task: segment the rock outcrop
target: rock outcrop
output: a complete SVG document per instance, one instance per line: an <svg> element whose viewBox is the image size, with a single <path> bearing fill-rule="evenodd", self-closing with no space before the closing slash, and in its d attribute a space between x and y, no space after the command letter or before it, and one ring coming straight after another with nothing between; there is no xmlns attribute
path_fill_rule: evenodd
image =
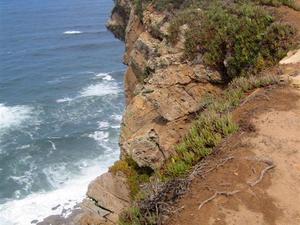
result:
<svg viewBox="0 0 300 225"><path fill-rule="evenodd" d="M221 76L218 72L207 69L200 63L201 59L194 62L188 62L183 59L183 38L175 45L171 45L166 40L170 16L168 12L158 12L150 4L144 11L142 19L136 12L131 0L117 0L107 27L119 38L125 41L124 63L128 66L125 74L124 83L126 102L126 106L123 117L119 142L121 151L121 159L129 155L140 167L160 168L168 157L174 152L174 146L179 142L186 132L196 114L202 107L198 104L205 94L217 92L222 81ZM130 205L129 192L125 177L120 174L116 176L109 172L99 177L90 184L87 194L88 198L82 204L88 218L94 215L95 220L94 224L110 224L116 222L120 213Z"/></svg>
<svg viewBox="0 0 300 225"><path fill-rule="evenodd" d="M92 217L97 218L98 224L112 224L116 223L118 219L118 215L124 210L122 209L129 207L130 203L130 195L127 183L126 178L122 173L117 174L109 173L105 173L94 180L90 184L88 188L87 194L87 198L82 202L82 206L88 213L82 219L82 221L87 218Z"/></svg>

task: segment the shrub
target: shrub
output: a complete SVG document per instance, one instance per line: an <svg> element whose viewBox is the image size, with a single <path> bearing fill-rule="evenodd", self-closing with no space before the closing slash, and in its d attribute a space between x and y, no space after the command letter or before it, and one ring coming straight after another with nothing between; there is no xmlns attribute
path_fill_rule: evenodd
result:
<svg viewBox="0 0 300 225"><path fill-rule="evenodd" d="M229 135L237 130L237 125L232 121L231 117L227 114L224 115L218 114L213 110L210 110L200 115L193 124L188 133L180 144L176 146L176 151L177 155L171 159L170 163L166 167L166 171L167 176L174 177L185 175L193 165L194 165L202 158L208 155L212 152L213 148L217 146L221 141L225 137Z"/></svg>
<svg viewBox="0 0 300 225"><path fill-rule="evenodd" d="M141 184L147 182L154 171L149 167L139 167L137 163L131 158L127 157L124 159L116 161L112 167L110 167L109 171L115 174L118 172L121 172L126 176L128 184L132 199L134 199L134 198L139 191L140 187Z"/></svg>
<svg viewBox="0 0 300 225"><path fill-rule="evenodd" d="M160 11L162 11L169 8L180 8L180 6L187 0L154 0L154 4L156 9Z"/></svg>
<svg viewBox="0 0 300 225"><path fill-rule="evenodd" d="M143 10L144 12L143 7L143 5L142 0L135 0L135 12L137 16L138 16L141 21L142 21L143 17Z"/></svg>
<svg viewBox="0 0 300 225"><path fill-rule="evenodd" d="M225 79L231 80L233 78L239 76L246 76L250 74L257 73L267 66L277 63L287 52L291 46L291 42L292 38L295 34L295 30L290 26L285 24L280 24L274 23L274 19L266 10L259 6L251 3L233 3L229 6L218 3L219 4L212 4L208 9L204 11L203 18L195 26L190 28L186 33L185 54L188 58L193 59L197 54L202 54L203 62L207 65L221 71Z"/></svg>
<svg viewBox="0 0 300 225"><path fill-rule="evenodd" d="M195 22L197 23L200 20L202 13L201 11L197 9L188 8L178 12L178 14L174 17L172 19L168 28L168 31L169 35L167 39L168 39L168 41L174 44L177 41L180 29L181 26L186 24L187 25L190 27L193 27Z"/></svg>
<svg viewBox="0 0 300 225"><path fill-rule="evenodd" d="M152 225L157 224L156 221L156 217L155 215L150 213L147 215L142 215L139 208L137 207L130 207L127 211L122 214L121 215L118 222L118 225Z"/></svg>

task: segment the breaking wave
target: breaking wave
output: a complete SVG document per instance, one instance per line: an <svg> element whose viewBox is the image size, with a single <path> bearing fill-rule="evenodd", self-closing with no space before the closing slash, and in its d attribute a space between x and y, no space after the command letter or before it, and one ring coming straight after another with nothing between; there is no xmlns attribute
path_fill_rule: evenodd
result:
<svg viewBox="0 0 300 225"><path fill-rule="evenodd" d="M74 34L72 35L78 34L82 34L82 32L80 31L74 30L70 30L72 31L66 31L63 33L67 35L71 35Z"/></svg>

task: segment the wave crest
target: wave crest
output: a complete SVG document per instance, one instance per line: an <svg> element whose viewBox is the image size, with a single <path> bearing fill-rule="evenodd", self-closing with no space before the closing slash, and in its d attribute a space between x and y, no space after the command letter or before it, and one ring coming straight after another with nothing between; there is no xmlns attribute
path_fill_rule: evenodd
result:
<svg viewBox="0 0 300 225"><path fill-rule="evenodd" d="M97 96L103 96L108 95L117 94L121 91L119 87L115 84L112 84L108 85L104 83L97 83L99 84L94 84L89 86L85 88L80 92L80 96L82 97Z"/></svg>
<svg viewBox="0 0 300 225"><path fill-rule="evenodd" d="M82 34L82 32L77 30L73 30L69 31L65 31L64 34L70 35L75 34Z"/></svg>

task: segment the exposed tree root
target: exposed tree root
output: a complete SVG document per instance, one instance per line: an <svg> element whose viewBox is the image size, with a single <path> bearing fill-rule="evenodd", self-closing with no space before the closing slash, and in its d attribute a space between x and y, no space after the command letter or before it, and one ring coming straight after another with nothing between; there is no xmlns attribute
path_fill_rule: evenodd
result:
<svg viewBox="0 0 300 225"><path fill-rule="evenodd" d="M240 159L248 160L266 163L268 166L264 169L261 172L259 177L254 181L249 181L246 183L252 187L253 187L259 183L261 182L268 170L273 169L275 166L272 160L268 159L254 158L256 157L252 158L237 158ZM200 209L206 204L216 198L218 195L231 196L239 192L240 192L240 190L236 190L231 192L217 191L210 197L202 202L201 203L198 208L199 209ZM211 168L198 175L202 176L223 165L230 160L234 159L236 157L230 156L220 161L215 167Z"/></svg>
<svg viewBox="0 0 300 225"><path fill-rule="evenodd" d="M253 182L249 181L246 183L249 185L252 187L253 187L262 181L263 178L267 171L274 168L275 166L276 165L272 164L268 166L263 170L262 170L259 177L254 181Z"/></svg>
<svg viewBox="0 0 300 225"><path fill-rule="evenodd" d="M228 162L229 161L235 158L232 156L230 156L223 159L222 159L218 162L217 162L215 166L206 170L202 170L207 166L208 163L201 163L195 167L193 171L190 175L189 178L192 179L196 176L200 176L203 177L207 174L216 169L222 166Z"/></svg>
<svg viewBox="0 0 300 225"><path fill-rule="evenodd" d="M219 191L215 192L211 197L207 199L202 202L201 203L198 208L199 210L206 204L214 199L219 195L223 195L229 197L227 196L231 196L239 192L240 192L240 190L237 190L229 192Z"/></svg>
<svg viewBox="0 0 300 225"><path fill-rule="evenodd" d="M150 194L147 199L148 200L143 200L138 203L140 210L143 215L155 215L157 219L157 224L162 224L166 215L173 214L184 208L173 208L172 206L177 199L181 196L186 193L192 180L197 176L204 177L208 174L229 162L235 159L238 160L243 160L266 163L267 167L262 170L258 178L253 181L248 181L247 184L251 187L253 187L262 181L266 173L271 169L275 167L273 161L269 159L253 157L239 157L229 156L221 159L216 162L214 160L210 161L210 159L204 160L194 167L194 169L191 174L187 177L182 179L177 179L171 180L165 183L154 182L149 184L146 188ZM218 191L214 190L214 194L212 196L200 203L198 209L200 209L205 205L216 198L217 196L221 195L229 197L242 191L243 190L236 190L227 192L225 191ZM231 183L227 183L222 186L231 186ZM213 162L214 166L208 166Z"/></svg>

